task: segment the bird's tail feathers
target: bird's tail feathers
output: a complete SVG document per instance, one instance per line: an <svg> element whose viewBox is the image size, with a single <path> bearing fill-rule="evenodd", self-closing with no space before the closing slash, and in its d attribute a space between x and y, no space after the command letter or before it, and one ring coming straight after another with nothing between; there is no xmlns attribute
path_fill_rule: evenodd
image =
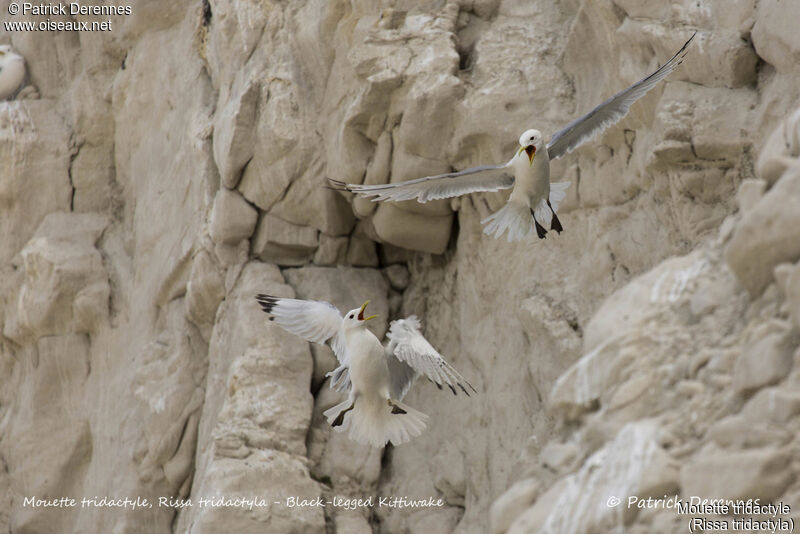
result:
<svg viewBox="0 0 800 534"><path fill-rule="evenodd" d="M533 214L536 220L544 227L549 228L552 223L552 212L545 199L542 199L533 211Z"/></svg>
<svg viewBox="0 0 800 534"><path fill-rule="evenodd" d="M562 201L566 198L567 190L571 184L571 182L558 182L550 184L550 194L549 196L552 207L554 211L558 212L558 207Z"/></svg>
<svg viewBox="0 0 800 534"><path fill-rule="evenodd" d="M499 239L507 229L508 231L507 241L510 242L524 239L530 234L532 227L532 220L530 208L525 204L510 200L501 209L481 221L485 226L483 233Z"/></svg>
<svg viewBox="0 0 800 534"><path fill-rule="evenodd" d="M402 444L421 434L425 428L428 416L398 401L392 401L392 406L383 401L371 402L363 397L353 402L349 399L324 412L325 416L331 424L335 423L338 415L352 407L344 416L340 425L334 427L335 431L346 432L353 441L378 447L384 447L388 440L395 445Z"/></svg>

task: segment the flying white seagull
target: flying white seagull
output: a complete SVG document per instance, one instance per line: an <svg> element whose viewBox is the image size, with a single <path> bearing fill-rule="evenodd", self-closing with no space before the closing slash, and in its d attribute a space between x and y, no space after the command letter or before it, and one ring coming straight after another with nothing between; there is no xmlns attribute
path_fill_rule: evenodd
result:
<svg viewBox="0 0 800 534"><path fill-rule="evenodd" d="M386 336L388 343L384 347L376 336L366 328L367 321L377 316L363 317L368 301L347 313L344 319L336 308L328 302L282 298L259 294L256 299L270 319L287 331L312 342L323 344L328 340L340 364L338 368L327 374L332 377L331 387L343 391L349 387L348 399L323 413L337 432L348 432L350 439L381 448L388 440L397 446L423 433L428 416L400 402L419 375L427 377L440 388L447 385L455 395L458 387L469 396L467 388L476 391L452 366L448 364L420 332L420 323L415 316L393 321Z"/></svg>
<svg viewBox="0 0 800 534"><path fill-rule="evenodd" d="M26 71L24 58L20 55L14 52L10 45L0 45L0 101L14 96L24 83Z"/></svg>
<svg viewBox="0 0 800 534"><path fill-rule="evenodd" d="M545 225L560 233L563 228L556 214L560 202L565 198L570 182L550 183L550 160L559 158L574 150L620 120L628 113L630 106L670 74L683 61L694 33L673 57L656 71L605 101L583 116L576 119L554 134L546 145L542 133L535 129L526 130L519 138L520 146L515 155L505 164L480 166L464 170L395 183L374 185L349 184L331 179L336 189L349 191L374 201L403 201L415 199L420 203L478 192L495 191L514 187L505 206L482 221L485 225L484 233L499 238L508 229L508 242L526 238L534 225L539 239L546 237Z"/></svg>

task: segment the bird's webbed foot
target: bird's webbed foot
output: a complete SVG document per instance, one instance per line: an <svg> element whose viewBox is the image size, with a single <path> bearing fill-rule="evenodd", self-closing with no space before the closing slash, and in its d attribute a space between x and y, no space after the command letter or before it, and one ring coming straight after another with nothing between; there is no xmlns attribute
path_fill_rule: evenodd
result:
<svg viewBox="0 0 800 534"><path fill-rule="evenodd" d="M392 412L390 412L394 415L402 414L406 414L407 412L401 408L390 399L388 399L387 402L392 408Z"/></svg>
<svg viewBox="0 0 800 534"><path fill-rule="evenodd" d="M343 423L345 414L350 411L354 409L354 402L353 405L339 413L339 414L336 418L331 425L333 427L341 426Z"/></svg>
<svg viewBox="0 0 800 534"><path fill-rule="evenodd" d="M557 216L550 203L549 198L546 203L551 210L553 215L551 223L551 230L554 230L559 233L563 232L563 228Z"/></svg>
<svg viewBox="0 0 800 534"><path fill-rule="evenodd" d="M539 223L536 219L535 215L534 214L534 210L531 209L531 214L533 218L535 227L536 228L537 236L541 239L542 239L546 238L547 230L541 225Z"/></svg>

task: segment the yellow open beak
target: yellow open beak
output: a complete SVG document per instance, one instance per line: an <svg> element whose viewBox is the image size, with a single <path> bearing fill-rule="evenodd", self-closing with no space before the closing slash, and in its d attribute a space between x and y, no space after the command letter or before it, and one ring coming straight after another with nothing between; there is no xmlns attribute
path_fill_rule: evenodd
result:
<svg viewBox="0 0 800 534"><path fill-rule="evenodd" d="M531 166L535 156L536 150L535 146L531 145L524 147L524 149L528 156Z"/></svg>
<svg viewBox="0 0 800 534"><path fill-rule="evenodd" d="M366 308L370 301L368 299L361 307L358 316L358 320L362 321L366 321L374 318L378 316L379 315L375 315L369 316L365 318L364 315L365 308Z"/></svg>

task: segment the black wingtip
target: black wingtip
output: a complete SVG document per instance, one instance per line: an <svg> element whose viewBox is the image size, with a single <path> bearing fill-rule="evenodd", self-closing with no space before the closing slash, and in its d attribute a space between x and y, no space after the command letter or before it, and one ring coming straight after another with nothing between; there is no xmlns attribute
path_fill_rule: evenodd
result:
<svg viewBox="0 0 800 534"><path fill-rule="evenodd" d="M270 314L279 299L275 297L269 295L261 294L256 294L255 298L262 308L264 312ZM270 316L269 320L274 320L274 318Z"/></svg>
<svg viewBox="0 0 800 534"><path fill-rule="evenodd" d="M349 192L350 190L347 183L343 181L337 180L331 178L327 178L331 185L325 186L326 188L337 191L342 191Z"/></svg>
<svg viewBox="0 0 800 534"><path fill-rule="evenodd" d="M696 36L699 32L695 31L684 44L679 51L679 54L687 49L687 48L692 41Z"/></svg>
<svg viewBox="0 0 800 534"><path fill-rule="evenodd" d="M688 47L690 43L691 43L698 33L696 30L684 44L675 56L677 56L683 53L683 58L688 52Z"/></svg>
<svg viewBox="0 0 800 534"><path fill-rule="evenodd" d="M451 391L452 391L453 395L457 395L457 391L456 390L452 385L448 384L447 385Z"/></svg>

